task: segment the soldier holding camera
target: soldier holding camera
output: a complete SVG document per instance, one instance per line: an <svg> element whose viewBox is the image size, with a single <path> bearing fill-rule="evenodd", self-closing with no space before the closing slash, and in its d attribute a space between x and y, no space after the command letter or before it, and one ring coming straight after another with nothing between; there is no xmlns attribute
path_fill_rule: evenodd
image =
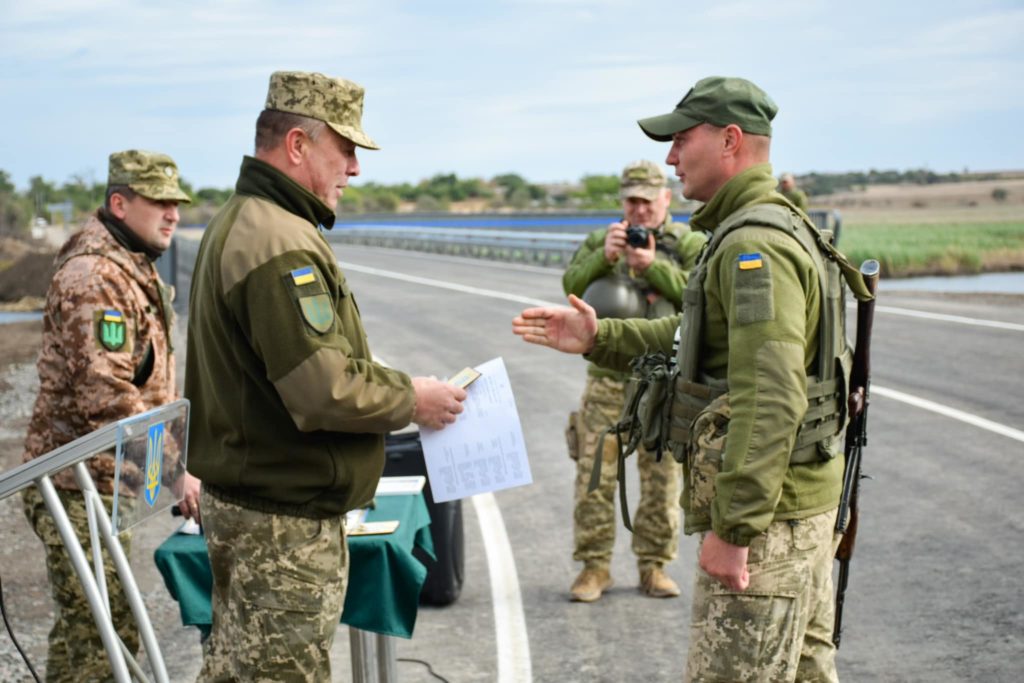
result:
<svg viewBox="0 0 1024 683"><path fill-rule="evenodd" d="M575 254L563 277L564 292L582 296L603 318L660 317L678 312L689 274L707 238L701 233L691 232L687 224L674 222L668 211L672 196L664 173L658 165L647 160L630 163L623 171L620 186L624 219L590 234ZM610 567L615 532L616 446L614 437L603 441L600 485L592 493L587 491L602 433L618 420L623 405L626 374L590 365L580 410L570 414L567 437L570 456L577 462L574 516L574 559L585 564L571 588L572 601L595 602L612 583ZM676 556L679 525L678 502L679 468L670 457L658 461L655 453L639 449L637 461L640 473L640 501L634 516L632 547L637 557L641 592L652 597L678 597L680 589L662 568Z"/></svg>

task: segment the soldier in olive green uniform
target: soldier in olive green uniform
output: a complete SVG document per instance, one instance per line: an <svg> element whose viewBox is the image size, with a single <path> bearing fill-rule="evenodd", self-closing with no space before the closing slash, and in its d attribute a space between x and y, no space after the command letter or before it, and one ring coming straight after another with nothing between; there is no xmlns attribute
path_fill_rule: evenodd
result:
<svg viewBox="0 0 1024 683"><path fill-rule="evenodd" d="M186 395L192 402L189 470L203 478L204 525L213 576L213 623L199 679L203 681L330 681L329 652L342 609L347 579L348 557L343 522L344 513L371 500L384 465L383 435L412 421L437 429L454 421L466 392L431 378L415 378L373 362L354 295L319 229L333 227L337 202L350 177L360 173L355 148L379 149L361 128L364 89L353 82L316 73L276 72L271 75L266 107L256 123L256 156L243 159L235 193L211 221L200 245L190 297Z"/></svg>
<svg viewBox="0 0 1024 683"><path fill-rule="evenodd" d="M779 192L797 207L801 210L806 212L808 209L808 201L806 193L797 186L795 177L790 173L785 173L780 176L779 185Z"/></svg>
<svg viewBox="0 0 1024 683"><path fill-rule="evenodd" d="M43 342L38 364L40 387L25 443L24 461L32 460L112 422L164 405L177 398L171 331L173 323L170 288L161 281L153 262L169 245L178 221L177 203L190 200L178 184L178 168L169 156L135 149L110 154L106 202L62 248L56 259L56 271L48 291L43 324ZM100 681L112 676L106 653L78 577L39 490L33 486L23 493L25 513L45 547L47 571L56 608L56 621L49 635L46 681ZM103 555L113 625L131 653L138 652L139 638L118 576L105 549ZM86 505L71 468L52 475L53 483L87 555L90 551ZM101 453L85 462L109 513L113 503L115 463L113 453ZM199 483L188 476L177 485L183 512L190 517L197 513ZM133 506L133 489L121 485L121 509ZM131 534L121 534L120 541L128 553ZM121 479L142 473L123 470Z"/></svg>
<svg viewBox="0 0 1024 683"><path fill-rule="evenodd" d="M652 320L597 320L591 307L571 296L571 308L528 309L515 319L513 329L527 341L583 354L602 366L623 369L634 356L652 351L672 352L677 345L667 436L674 456L683 463L684 531L701 535L686 674L690 681L835 681L831 569L836 543L834 524L842 480L843 385L852 361L843 330L843 276L860 298L871 297L854 270L789 201L777 193L768 158L775 103L755 85L742 79L713 77L699 81L669 114L640 121L641 128L653 139L673 142L667 160L683 183L683 196L707 202L691 218L691 227L712 232L711 241L691 275L681 316Z"/></svg>
<svg viewBox="0 0 1024 683"><path fill-rule="evenodd" d="M575 254L563 277L564 292L581 296L600 308L599 317L664 316L679 312L686 280L707 237L692 231L687 224L674 222L668 211L671 195L663 170L651 161L636 161L625 166L619 185L625 219L590 234ZM615 537L616 445L614 438L604 439L602 476L597 490L587 490L602 434L619 419L624 399L624 384L628 374L590 364L580 410L571 414L567 434L570 455L578 462L574 496L574 560L584 562L584 567L573 583L570 594L574 601L592 602L613 582L609 570ZM678 504L679 472L675 462L639 448L637 458L640 480L640 499L633 522L632 548L637 557L641 592L652 597L678 597L680 589L662 568L677 555L679 523ZM646 239L639 243L638 227L647 229ZM636 245L629 242L628 228L634 229Z"/></svg>

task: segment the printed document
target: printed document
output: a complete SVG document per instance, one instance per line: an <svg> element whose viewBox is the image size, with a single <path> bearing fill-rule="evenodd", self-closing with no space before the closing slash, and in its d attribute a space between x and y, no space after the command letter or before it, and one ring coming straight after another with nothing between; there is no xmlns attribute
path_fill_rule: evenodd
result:
<svg viewBox="0 0 1024 683"><path fill-rule="evenodd" d="M468 387L463 411L454 423L439 431L421 428L421 439L427 471L435 503L533 483L521 427L510 382L503 360L499 357L475 367L481 376Z"/></svg>

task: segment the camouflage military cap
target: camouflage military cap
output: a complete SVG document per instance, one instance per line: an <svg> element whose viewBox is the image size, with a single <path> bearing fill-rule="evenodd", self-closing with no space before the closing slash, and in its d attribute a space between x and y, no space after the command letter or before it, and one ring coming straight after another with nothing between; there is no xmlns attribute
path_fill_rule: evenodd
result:
<svg viewBox="0 0 1024 683"><path fill-rule="evenodd" d="M364 87L350 81L311 72L279 71L271 74L265 109L286 112L305 116L323 121L336 132L361 147L375 150L380 148L363 130L361 126L364 92Z"/></svg>
<svg viewBox="0 0 1024 683"><path fill-rule="evenodd" d="M658 141L670 141L673 135L703 123L707 123L721 127L734 124L749 134L771 136L771 123L779 108L768 95L752 82L740 78L718 77L708 77L697 82L670 113L638 120L638 124L647 136Z"/></svg>
<svg viewBox="0 0 1024 683"><path fill-rule="evenodd" d="M157 201L168 201L191 202L190 197L180 188L178 167L168 155L140 150L127 150L113 153L109 156L108 186L126 186L141 196Z"/></svg>
<svg viewBox="0 0 1024 683"><path fill-rule="evenodd" d="M667 185L667 180L664 172L656 163L646 160L638 160L627 165L623 170L620 181L620 198L625 199L632 197L637 197L651 201L655 200Z"/></svg>

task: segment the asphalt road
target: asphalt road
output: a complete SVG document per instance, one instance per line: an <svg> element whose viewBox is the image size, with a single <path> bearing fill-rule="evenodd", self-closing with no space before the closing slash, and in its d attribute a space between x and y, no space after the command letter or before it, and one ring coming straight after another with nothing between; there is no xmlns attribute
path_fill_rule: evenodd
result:
<svg viewBox="0 0 1024 683"><path fill-rule="evenodd" d="M1021 342L1024 337L1024 309L1021 297L924 295L887 292L879 306L1016 324L1007 329L879 311L875 321L874 382L879 389L872 404L865 469L874 478L863 485L861 527L847 601L843 645L838 657L840 676L849 681L1018 681L1024 645L1024 586L1017 571L1024 559L1020 461L1024 442L890 397L898 391L1020 430L1024 427ZM688 642L687 625L696 546L692 538L682 538L679 558L668 570L685 590L680 600L653 600L640 595L626 530L620 527L613 567L616 585L598 604L570 604L566 593L577 568L571 559L571 494L573 468L565 453L563 430L566 414L578 403L586 367L580 359L523 343L510 333L510 320L524 305L496 297L495 292L548 301L561 301L560 272L527 267L348 246L335 249L359 302L373 349L394 365L414 373L443 374L502 355L510 373L529 450L534 484L496 494L515 559L524 611L533 681L679 681ZM424 659L451 681L495 681L498 649L486 561L472 505L467 502L467 579L463 597L450 608L422 610L414 640L399 642L398 656ZM492 294L453 291L445 283L491 290ZM434 280L438 285L396 279L404 275Z"/></svg>
<svg viewBox="0 0 1024 683"><path fill-rule="evenodd" d="M1016 466L1024 453L1024 358L1024 296L916 294L885 290L879 303L874 340L874 394L864 468L874 478L863 485L860 533L850 581L839 669L843 681L1019 681L1024 650L1024 584L1018 574L1024 560L1024 513L1019 492L1024 476ZM627 531L620 526L612 570L617 584L599 602L587 605L568 602L568 588L579 567L571 559L573 465L566 455L563 433L566 416L577 405L586 375L583 360L524 343L511 334L511 318L527 304L509 299L561 302L560 271L362 247L339 246L336 250L358 302L373 350L385 361L410 373L444 375L501 355L509 371L526 439L534 484L494 494L514 566L498 566L508 576L513 568L522 605L505 591L495 598L483 535L496 539L493 510L465 500L466 580L460 600L447 608L421 608L414 639L396 641L399 660L399 674L402 682L432 681L423 662L448 681L680 681L688 640L687 626L696 547L693 538L682 538L679 558L667 568L684 590L682 598L656 601L640 595ZM44 656L48 598L41 568L28 566L39 551L15 501L3 501L5 557L25 556L25 571L12 574L5 559L4 588L19 633L37 663ZM174 681L193 681L200 656L195 632L177 625L176 610L150 564L151 551L168 532L160 528L137 539L133 560ZM335 680L349 680L346 631L340 628L334 650ZM16 655L0 635L0 656L16 671ZM187 291L188 259L183 259L179 292ZM635 470L630 470L631 501L636 501ZM908 315L905 311L948 316L931 318ZM971 319L1009 325L969 324Z"/></svg>

